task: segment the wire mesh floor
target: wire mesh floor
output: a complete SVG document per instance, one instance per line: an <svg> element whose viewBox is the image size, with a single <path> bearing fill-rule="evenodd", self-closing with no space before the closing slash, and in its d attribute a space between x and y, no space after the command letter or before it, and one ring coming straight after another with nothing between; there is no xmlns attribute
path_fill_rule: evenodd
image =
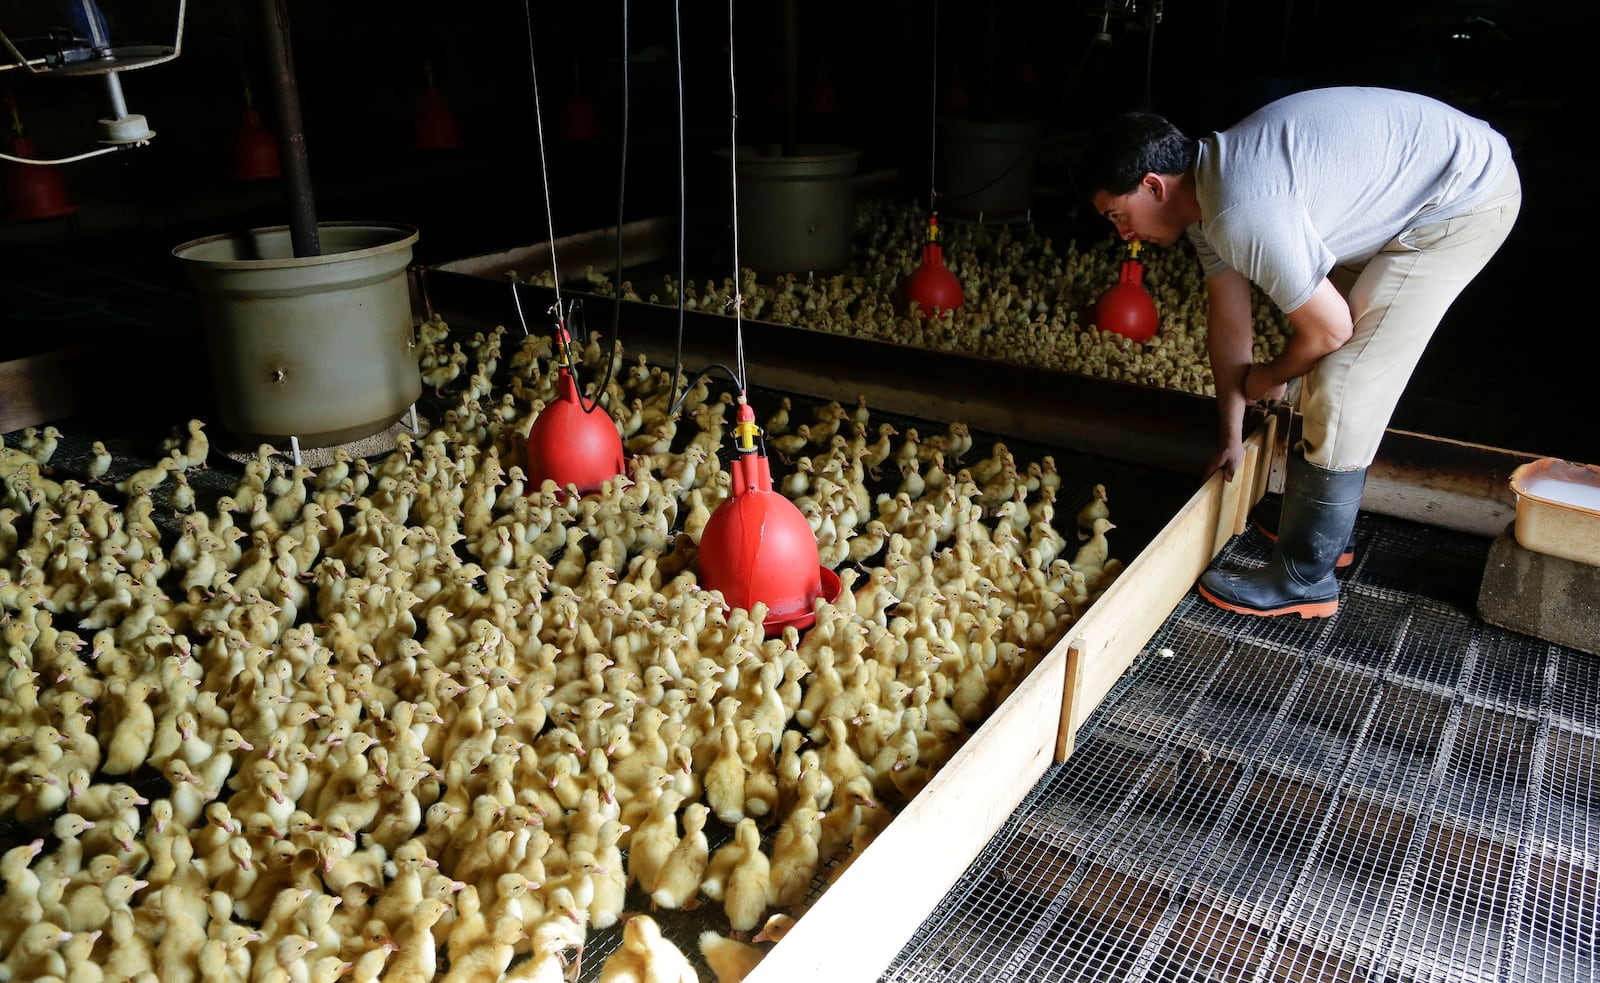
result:
<svg viewBox="0 0 1600 983"><path fill-rule="evenodd" d="M887 969L886 981L1307 981L1351 983L1582 981L1600 978L1600 786L1600 658L1486 624L1474 614L1488 540L1365 513L1357 525L1358 562L1344 572L1341 610L1329 620L1257 619L1216 609L1190 592L1082 728L1070 760L1053 765ZM1233 539L1218 561L1247 567L1265 560L1269 544L1253 530Z"/></svg>

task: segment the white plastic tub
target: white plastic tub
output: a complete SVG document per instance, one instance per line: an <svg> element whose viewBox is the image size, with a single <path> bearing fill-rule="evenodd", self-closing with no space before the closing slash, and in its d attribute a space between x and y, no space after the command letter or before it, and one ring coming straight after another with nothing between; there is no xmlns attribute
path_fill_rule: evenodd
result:
<svg viewBox="0 0 1600 983"><path fill-rule="evenodd" d="M1600 567L1600 466L1573 463L1554 458L1542 458L1517 467L1512 473L1510 487L1517 497L1514 533L1517 542L1526 549Z"/></svg>

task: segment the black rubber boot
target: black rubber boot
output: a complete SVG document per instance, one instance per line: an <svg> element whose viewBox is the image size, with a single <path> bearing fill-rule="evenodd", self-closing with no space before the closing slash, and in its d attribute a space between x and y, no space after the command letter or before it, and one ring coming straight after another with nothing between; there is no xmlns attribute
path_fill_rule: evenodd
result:
<svg viewBox="0 0 1600 983"><path fill-rule="evenodd" d="M1296 614L1303 618L1332 616L1338 609L1339 585L1333 572L1344 543L1348 542L1360 505L1367 470L1331 471L1312 464L1297 455L1290 456L1279 537L1270 559L1260 569L1244 572L1211 570L1202 575L1198 588L1203 597L1220 607L1241 613L1264 616Z"/></svg>
<svg viewBox="0 0 1600 983"><path fill-rule="evenodd" d="M1283 497L1279 495L1265 495L1250 514L1252 525L1270 542L1277 542L1280 523ZM1353 564L1355 557L1355 539L1352 525L1351 532L1340 555L1336 560L1335 567L1341 569L1346 568Z"/></svg>

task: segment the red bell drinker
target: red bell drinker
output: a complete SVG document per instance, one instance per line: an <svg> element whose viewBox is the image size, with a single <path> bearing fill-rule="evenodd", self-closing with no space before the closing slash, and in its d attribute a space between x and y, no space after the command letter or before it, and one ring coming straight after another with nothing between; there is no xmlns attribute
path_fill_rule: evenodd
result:
<svg viewBox="0 0 1600 983"><path fill-rule="evenodd" d="M65 216L77 212L80 205L71 199L62 177L57 168L47 165L6 162L3 183L6 210L2 216L9 221L34 221ZM15 157L32 159L36 156L30 139L19 135L14 138L12 152Z"/></svg>
<svg viewBox="0 0 1600 983"><path fill-rule="evenodd" d="M248 181L281 178L281 165L277 140L275 134L263 124L257 109L247 105L242 112L240 123L235 132L231 148L232 166L232 176L235 180Z"/></svg>
<svg viewBox="0 0 1600 983"><path fill-rule="evenodd" d="M582 496L599 491L603 482L625 472L626 459L617 425L609 414L595 404L586 409L580 397L567 354L567 336L564 326L557 325L561 358L557 397L543 408L531 424L526 445L528 488L536 491L547 478L563 491L571 484Z"/></svg>
<svg viewBox="0 0 1600 983"><path fill-rule="evenodd" d="M961 307L965 299L959 279L944 265L941 245L942 233L937 222L937 211L930 215L921 265L908 277L903 286L905 300L908 306L913 300L917 303L921 319L926 320Z"/></svg>
<svg viewBox="0 0 1600 983"><path fill-rule="evenodd" d="M430 63L425 66L425 87L418 99L413 122L413 148L421 150L446 150L460 148L463 144L456 117L453 110L436 85L432 68Z"/></svg>
<svg viewBox="0 0 1600 983"><path fill-rule="evenodd" d="M803 631L815 622L815 601L820 597L831 602L837 598L842 586L837 574L820 564L815 536L799 509L780 493L773 491L767 456L755 451L753 437L758 432L751 407L741 399L735 436L738 453L730 465L733 493L717 507L702 531L697 560L700 587L720 592L727 605L752 610L758 601L766 605L765 632L771 638L791 626Z"/></svg>
<svg viewBox="0 0 1600 983"><path fill-rule="evenodd" d="M1095 323L1101 330L1116 332L1136 342L1144 342L1157 333L1159 325L1159 316L1153 299L1142 285L1144 267L1136 258L1143 244L1136 240L1129 243L1130 258L1122 263L1120 281L1102 295L1095 307Z"/></svg>

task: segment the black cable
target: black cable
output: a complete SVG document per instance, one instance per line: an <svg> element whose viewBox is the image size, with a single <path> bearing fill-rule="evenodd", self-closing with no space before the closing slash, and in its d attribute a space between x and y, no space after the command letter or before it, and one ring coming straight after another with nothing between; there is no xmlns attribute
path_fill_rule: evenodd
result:
<svg viewBox="0 0 1600 983"><path fill-rule="evenodd" d="M726 373L738 392L743 393L743 386L739 377L734 370L722 363L712 363L693 377L696 380L710 375L713 370L720 369ZM692 386L686 386L683 392L675 396L666 415L669 420L676 417Z"/></svg>
<svg viewBox="0 0 1600 983"><path fill-rule="evenodd" d="M1147 112L1151 111L1152 101L1153 50L1156 26L1159 10L1159 0L1150 0L1150 11L1147 42L1147 55L1145 73L1145 94L1143 111Z"/></svg>

